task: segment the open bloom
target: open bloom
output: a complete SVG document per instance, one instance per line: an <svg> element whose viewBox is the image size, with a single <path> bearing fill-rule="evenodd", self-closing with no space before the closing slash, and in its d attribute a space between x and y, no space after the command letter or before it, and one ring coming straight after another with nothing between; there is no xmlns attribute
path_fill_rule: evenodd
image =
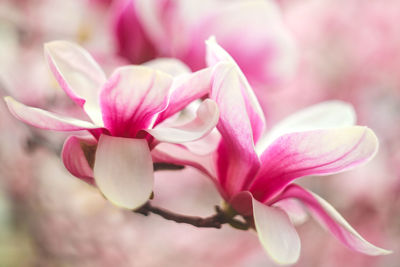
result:
<svg viewBox="0 0 400 267"><path fill-rule="evenodd" d="M193 120L179 125L172 119L166 120L182 109L189 103L208 92L208 85L202 81L210 81L203 77L209 74L208 69L192 74L187 72L187 67L175 60L162 59L148 64L153 68L146 66L128 66L117 68L108 79L89 53L77 45L63 41L55 41L45 45L45 55L51 70L60 85L70 98L82 108L91 120L86 121L58 115L36 108L26 106L9 97L5 98L9 109L14 116L27 123L43 129L63 131L87 131L92 135L80 136L71 136L65 141L62 154L65 166L74 175L99 188L106 198L118 206L133 209L145 203L152 193L153 177L153 166L150 151L160 142L180 143L196 140L209 133L216 126L219 114L215 101L208 99L201 103ZM164 69L175 76L156 69Z"/></svg>
<svg viewBox="0 0 400 267"><path fill-rule="evenodd" d="M296 262L300 251L300 240L288 214L294 198L303 203L314 217L321 223L338 239L349 248L370 255L378 255L390 252L372 245L361 237L328 202L315 194L293 183L295 179L310 175L324 175L338 173L354 167L371 159L377 151L378 143L376 136L368 127L354 126L355 120L354 111L350 105L337 101L325 102L298 112L287 118L265 134L265 120L258 103L245 77L233 60L215 41L211 40L208 43L208 61L210 65L215 65L212 88L209 96L216 101L220 109L220 118L217 127L222 137L216 150L211 156L194 156L189 159L189 154L184 152L169 154L160 146L153 155L159 160L173 160L187 164L197 168L212 178L223 198L237 212L247 218L253 219L260 241L267 253L278 263L289 264ZM174 146L170 145L167 152L172 153Z"/></svg>

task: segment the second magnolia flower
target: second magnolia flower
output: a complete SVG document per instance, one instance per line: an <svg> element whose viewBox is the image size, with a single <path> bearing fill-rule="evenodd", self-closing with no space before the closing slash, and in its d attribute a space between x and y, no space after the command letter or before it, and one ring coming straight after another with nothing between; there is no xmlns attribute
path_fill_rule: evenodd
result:
<svg viewBox="0 0 400 267"><path fill-rule="evenodd" d="M289 217L295 211L303 210L297 201L301 202L320 223L325 227L342 243L353 250L370 255L383 255L391 252L375 246L360 236L329 203L317 195L293 183L296 179L310 175L326 175L342 172L368 161L376 154L378 147L378 140L371 129L361 126L355 126L355 115L351 105L338 101L325 102L299 112L287 118L267 132L263 113L246 78L231 56L211 38L207 43L207 59L210 67L214 67L213 82L210 92L210 98L216 101L220 109L220 119L217 125L221 138L215 151L209 155L194 155L185 151L181 146L162 145L154 150L153 154L158 160L193 166L209 176L228 205L254 225L261 243L265 250L274 261L281 264L292 264L298 260L300 253L300 240L292 222L304 212L295 212L294 217Z"/></svg>

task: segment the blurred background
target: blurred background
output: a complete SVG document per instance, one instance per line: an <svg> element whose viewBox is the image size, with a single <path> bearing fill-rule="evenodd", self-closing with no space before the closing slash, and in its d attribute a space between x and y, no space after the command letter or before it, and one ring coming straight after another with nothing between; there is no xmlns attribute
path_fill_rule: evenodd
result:
<svg viewBox="0 0 400 267"><path fill-rule="evenodd" d="M373 244L395 251L392 255L376 257L367 256L348 250L311 219L297 226L302 243L300 261L293 266L370 266L399 267L400 228L400 2L396 0L260 0L256 1L230 0L0 0L0 96L10 95L27 104L66 114L81 115L75 105L58 86L47 67L43 55L43 43L58 39L73 41L88 49L108 74L114 67L125 64L140 64L158 57L177 57L194 70L204 67L204 40L211 35L235 58L252 85L265 113L269 127L296 110L325 100L338 99L354 104L358 117L358 124L371 127L380 139L380 151L372 161L358 169L334 176L305 178L300 182L332 203L354 228ZM264 253L254 233L235 230L225 225L222 229L201 229L164 220L154 215L147 217L114 207L104 199L97 190L69 174L64 167L59 155L65 134L34 129L13 118L0 100L0 266L137 266L141 267L164 266L233 266L275 266ZM156 173L155 204L189 215L208 216L221 200L211 182L193 169L187 168L182 171L161 171ZM254 2L265 2L265 8L254 8Z"/></svg>

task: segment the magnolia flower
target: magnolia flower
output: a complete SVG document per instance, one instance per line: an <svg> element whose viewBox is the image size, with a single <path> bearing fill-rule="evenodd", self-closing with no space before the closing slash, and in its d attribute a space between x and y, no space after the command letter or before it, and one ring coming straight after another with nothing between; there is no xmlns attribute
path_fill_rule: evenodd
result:
<svg viewBox="0 0 400 267"><path fill-rule="evenodd" d="M272 1L238 1L234 2L214 0L199 1L195 0L122 0L116 2L113 11L113 31L118 52L122 56L137 64L159 56L172 56L180 59L194 70L206 67L204 41L211 35L215 35L219 41L236 60L252 84L262 85L264 86L273 84L291 74L296 64L296 49L291 35L285 26L280 13L279 7Z"/></svg>
<svg viewBox="0 0 400 267"><path fill-rule="evenodd" d="M150 151L160 142L180 143L196 140L209 133L218 121L218 109L214 101L207 99L200 105L194 119L182 125L177 125L172 119L166 120L194 100L204 95L208 90L207 84L201 82L210 80L202 77L209 75L208 69L192 74L185 73L187 68L177 61L164 59L150 63L154 68L146 66L128 66L117 68L108 79L94 60L83 48L65 41L55 41L45 45L45 55L50 68L61 87L73 101L79 105L89 117L88 121L62 116L22 104L9 97L5 98L9 109L15 117L38 128L61 131L87 131L92 135L80 136L71 136L65 141L62 156L65 167L74 175L98 187L105 197L118 206L130 209L134 209L145 203L152 193L153 179L153 166ZM175 77L157 69L164 69L174 74L183 73Z"/></svg>
<svg viewBox="0 0 400 267"><path fill-rule="evenodd" d="M353 126L355 122L355 113L351 106L339 101L325 102L305 109L288 117L274 127L269 132L265 132L265 120L260 107L245 77L233 60L212 38L207 43L209 65L214 65L213 82L210 97L216 101L220 109L220 118L217 127L222 137L216 150L211 156L192 156L179 147L170 145L167 152L164 145L157 148L153 155L155 159L162 161L173 161L190 165L200 170L212 179L224 200L238 213L246 218L253 220L261 244L272 259L281 264L291 264L298 260L300 249L300 240L288 214L293 213L293 199L301 202L319 222L325 226L338 240L351 249L370 255L383 255L391 252L372 245L360 236L329 203L317 195L293 183L295 179L310 175L325 175L343 172L369 160L374 156L378 148L378 141L372 130L363 126Z"/></svg>

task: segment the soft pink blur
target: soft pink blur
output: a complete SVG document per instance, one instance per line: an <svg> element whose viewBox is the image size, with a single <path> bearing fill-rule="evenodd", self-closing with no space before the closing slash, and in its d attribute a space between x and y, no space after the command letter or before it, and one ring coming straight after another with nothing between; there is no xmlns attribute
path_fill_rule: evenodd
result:
<svg viewBox="0 0 400 267"><path fill-rule="evenodd" d="M340 99L352 103L357 111L358 123L373 128L380 140L380 151L374 160L355 171L321 180L307 178L302 184L330 201L357 230L372 243L384 244L395 252L390 256L372 257L352 252L344 247L311 220L297 227L302 243L302 254L296 266L372 266L398 266L400 245L400 54L400 2L396 0L341 0L280 0L280 6L284 22L296 41L299 62L293 78L284 83L261 85L257 93L266 115L268 128L299 108L327 99ZM48 150L60 147L65 135L33 131L49 140L50 144L41 144L35 149L27 145L33 130L12 118L2 101L0 107L0 266L236 266L272 266L254 234L235 230L225 226L220 230L200 229L163 220L154 215L146 217L121 210L107 203L96 190L69 175L63 167L60 158ZM72 102L66 98L46 68L42 56L42 43L60 38L77 42L89 49L108 71L126 60L115 54L113 30L116 6L115 1L6 0L0 2L0 79L1 95L12 95L25 103L78 116L82 116ZM189 168L181 172L157 172L155 187L157 204L187 214L206 216L213 212L213 206L221 202L211 182L193 169ZM148 54L138 53L139 62L158 56L146 42L146 38L133 46L150 48ZM142 29L134 28L138 33L143 33ZM219 1L225 6L227 1Z"/></svg>

